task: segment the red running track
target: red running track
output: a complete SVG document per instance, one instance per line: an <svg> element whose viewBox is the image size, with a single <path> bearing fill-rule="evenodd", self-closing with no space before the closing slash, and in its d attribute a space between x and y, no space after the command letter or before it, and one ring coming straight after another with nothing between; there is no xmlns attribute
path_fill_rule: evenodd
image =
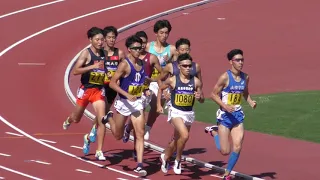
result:
<svg viewBox="0 0 320 180"><path fill-rule="evenodd" d="M308 4L298 1L293 2L284 1L278 2L275 9L273 1L258 1L250 0L234 1L230 0L211 3L207 5L176 13L166 17L172 23L173 29L168 40L173 44L178 37L188 37L192 44L192 55L196 61L200 63L203 71L205 93L208 97L216 77L229 67L224 54L232 47L243 47L246 56L245 71L249 72L252 79L250 89L253 94L302 90L320 90L319 82L309 81L310 77L316 77L319 62L315 58L318 52L316 44L320 43L320 38L306 34L316 34L320 27L316 22L314 14L319 14L316 7L320 5L318 1L313 1ZM268 179L305 179L317 177L316 168L320 159L319 153L320 148L319 144L252 132L247 132L241 157L235 168L236 171ZM212 139L202 132L206 124L196 122L192 128L190 138L186 147L185 155L218 165L226 165L227 157L221 156L216 150ZM167 144L172 132L171 126L166 121L165 117L157 119L156 128L151 131L151 141L163 147ZM145 30L152 40L152 26L156 20L140 25L122 34L122 38L139 30ZM75 93L79 79L72 76L71 86ZM290 71L299 73L282 73L289 63ZM124 39L119 39L118 46L124 48ZM212 120L214 123L215 110L213 110ZM311 63L306 63L300 59L307 59ZM206 18L211 20L207 21L198 21ZM290 2L290 8L286 7ZM273 8L272 14L269 12ZM193 22L191 27L189 22Z"/></svg>
<svg viewBox="0 0 320 180"><path fill-rule="evenodd" d="M85 34L88 28L95 26L103 27L107 25L113 25L120 27L151 15L196 1L192 0L180 1L157 1L149 0L102 12L55 28L28 40L14 47L0 57L1 76L3 85L0 97L2 101L0 106L2 121L15 126L24 132L18 132L1 122L0 130L1 153L10 155L1 157L1 165L39 178L50 179L63 179L67 176L79 179L105 177L112 179L120 178L131 179L133 175L131 169L135 167L135 163L130 158L131 145L115 142L111 136L106 137L106 149L113 152L106 153L110 156L110 161L102 162L89 161L85 162L74 157L83 155L81 150L69 146L82 146L82 137L90 128L90 122L85 119L79 124L73 127L68 131L63 131L61 126L66 117L74 108L65 94L63 86L63 79L65 68L74 55L82 49L88 42ZM95 0L90 2L90 8L87 3L80 3L74 0L70 0L49 6L28 11L1 19L1 34L5 34L0 43L1 51L12 44L30 35L48 27L81 15L104 8L127 2L126 0L109 1ZM148 178L153 179L162 179L163 175L159 172L159 166L157 162L158 154L152 151L147 152L148 160L147 164L151 174ZM20 133L25 132L38 139L50 140L57 143L45 143L47 147L25 136L19 137L7 134L5 132ZM20 179L26 178L2 169L0 177ZM97 168L98 164L110 167L127 174L122 174L113 170ZM21 65L17 63L45 63L38 66ZM15 8L11 6L4 11L11 12L24 7ZM58 148L69 155L63 154L51 148ZM29 160L36 160L51 164L40 164ZM75 171L79 169L92 172L88 173ZM178 177L169 175L166 179L174 179ZM26 6L36 5L39 3L35 1ZM94 165L87 162L100 163ZM88 159L94 159L90 155Z"/></svg>

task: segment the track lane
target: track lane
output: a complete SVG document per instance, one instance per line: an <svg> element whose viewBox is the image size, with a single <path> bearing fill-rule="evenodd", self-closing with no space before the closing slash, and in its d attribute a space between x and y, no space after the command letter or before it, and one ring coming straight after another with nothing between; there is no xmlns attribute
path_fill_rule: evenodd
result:
<svg viewBox="0 0 320 180"><path fill-rule="evenodd" d="M39 132L44 133L53 133L62 132L61 127L61 123L65 118L73 109L73 105L64 102L69 102L63 90L63 76L66 65L71 58L66 58L67 62L57 61L57 59L66 59L60 56L73 56L77 51L61 55L59 52L63 52L66 48L61 46L66 42L57 41L54 37L50 45L40 44L42 48L41 54L33 53L27 53L31 51L30 47L35 47L39 46L39 42L45 42L60 31L62 40L70 36L63 33L66 27L62 27L48 32L48 36L38 36L37 40L32 39L14 49L17 53L11 51L0 60L6 68L7 72L1 72L4 76L6 73L8 78L5 83L11 88L6 89L1 98L7 98L4 102L8 102L6 105L2 104L1 107L5 107L0 114L18 127L29 133L34 134ZM146 17L147 14L152 15L162 10L149 9L149 11L145 11L146 14L140 14L141 18L139 17L134 18L129 12L121 17L126 19L127 24L133 21ZM84 35L87 29L83 28L82 23L87 22L91 22L96 18L87 18L90 20L71 23L73 28L82 27L84 30L79 33L74 33L76 39L79 39L79 34ZM44 66L18 66L17 63L23 60L35 61L48 63ZM90 126L89 121L85 120L79 125L77 131L81 130L88 131ZM15 94L14 98L19 99L19 103L10 100L10 98L4 94ZM115 25L123 26L126 22L110 22ZM19 114L13 113L9 107L15 107ZM29 86L35 83L41 84L41 87L35 87ZM171 9L180 3L176 3L173 7L160 8L164 10ZM76 139L83 140L78 138L67 138L71 143ZM87 42L83 37L82 44L81 49ZM48 57L47 54L55 54L55 57ZM39 104L39 106L30 106L30 104ZM55 111L58 109L64 109L62 112ZM151 6L151 0L146 3ZM57 85L59 82L61 83L61 88ZM7 143L10 148L15 147ZM16 83L19 82L19 85L16 89ZM101 26L105 26L105 24L101 22ZM19 76L14 76L14 74L19 74ZM75 43L71 41L72 45ZM67 49L71 49L69 46ZM5 59L8 61L3 61ZM69 163L69 158L67 158Z"/></svg>
<svg viewBox="0 0 320 180"><path fill-rule="evenodd" d="M0 7L0 15L2 15L16 11L30 7L40 5L38 4L43 4L45 3L55 1L53 0L30 0L26 1L14 0L1 0L1 4L2 4Z"/></svg>

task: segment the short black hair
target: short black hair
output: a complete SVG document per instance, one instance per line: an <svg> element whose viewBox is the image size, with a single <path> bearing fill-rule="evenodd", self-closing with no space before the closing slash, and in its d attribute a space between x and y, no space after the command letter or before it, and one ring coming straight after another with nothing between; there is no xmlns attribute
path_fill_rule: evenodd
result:
<svg viewBox="0 0 320 180"><path fill-rule="evenodd" d="M103 30L97 27L93 27L91 28L87 31L87 35L88 39L92 38L96 35L101 34L103 35Z"/></svg>
<svg viewBox="0 0 320 180"><path fill-rule="evenodd" d="M168 31L170 34L172 27L169 21L167 20L158 20L154 25L154 33L157 33L160 29L167 28L168 28Z"/></svg>
<svg viewBox="0 0 320 180"><path fill-rule="evenodd" d="M233 59L232 58L236 55L240 54L243 55L243 51L240 49L234 49L230 51L229 51L227 55L227 57L229 61Z"/></svg>
<svg viewBox="0 0 320 180"><path fill-rule="evenodd" d="M118 32L117 28L116 28L113 26L108 26L103 29L104 36L107 36L108 33L113 32L117 38L118 34Z"/></svg>
<svg viewBox="0 0 320 180"><path fill-rule="evenodd" d="M144 39L148 40L148 37L146 33L144 32L146 31L138 31L138 33L137 31L135 35L139 37L140 38L146 38Z"/></svg>
<svg viewBox="0 0 320 180"><path fill-rule="evenodd" d="M188 45L190 48L191 44L190 41L188 39L184 38L179 38L181 39L177 40L175 44L177 50L179 46L184 45Z"/></svg>
<svg viewBox="0 0 320 180"><path fill-rule="evenodd" d="M187 53L185 53L180 55L179 55L177 59L178 63L182 62L180 61L188 60L192 61L193 60L191 56Z"/></svg>
<svg viewBox="0 0 320 180"><path fill-rule="evenodd" d="M129 36L126 40L125 44L128 49L132 44L133 44L137 42L138 43L142 44L142 42L141 38L135 35L131 35L133 36Z"/></svg>

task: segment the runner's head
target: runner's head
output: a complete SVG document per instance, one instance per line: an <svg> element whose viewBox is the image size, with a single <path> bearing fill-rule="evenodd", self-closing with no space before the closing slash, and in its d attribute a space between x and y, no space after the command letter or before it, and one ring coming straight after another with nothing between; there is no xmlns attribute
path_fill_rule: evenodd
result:
<svg viewBox="0 0 320 180"><path fill-rule="evenodd" d="M190 74L190 73L192 66L192 58L189 54L185 53L180 55L179 55L177 59L177 61L179 65L180 73L181 73L186 76L189 76Z"/></svg>
<svg viewBox="0 0 320 180"><path fill-rule="evenodd" d="M95 48L98 49L102 49L104 41L103 30L99 28L95 27L90 28L87 32L87 36L90 41L91 45Z"/></svg>
<svg viewBox="0 0 320 180"><path fill-rule="evenodd" d="M185 53L189 54L190 52L190 48L191 44L189 40L185 38L181 38L177 41L176 42L175 47L176 45L176 50L179 56L180 55Z"/></svg>
<svg viewBox="0 0 320 180"><path fill-rule="evenodd" d="M227 57L230 63L235 70L240 71L242 70L244 63L243 51L239 49L234 49L229 52L228 51Z"/></svg>
<svg viewBox="0 0 320 180"><path fill-rule="evenodd" d="M141 38L135 35L133 35L131 36L126 39L126 43L125 44L130 54L135 58L139 58L141 52L142 46L142 42Z"/></svg>
<svg viewBox="0 0 320 180"><path fill-rule="evenodd" d="M148 37L146 33L143 31L138 31L135 35L139 37L140 39L141 37L142 43L142 51L140 52L144 52L148 41Z"/></svg>
<svg viewBox="0 0 320 180"><path fill-rule="evenodd" d="M118 33L117 29L113 26L108 26L103 29L103 30L105 38L105 42L108 47L114 47Z"/></svg>
<svg viewBox="0 0 320 180"><path fill-rule="evenodd" d="M169 32L170 33L172 28L170 22L167 20L159 20L155 23L154 28L154 32L156 35L157 39L159 42L164 43L166 42L169 36Z"/></svg>

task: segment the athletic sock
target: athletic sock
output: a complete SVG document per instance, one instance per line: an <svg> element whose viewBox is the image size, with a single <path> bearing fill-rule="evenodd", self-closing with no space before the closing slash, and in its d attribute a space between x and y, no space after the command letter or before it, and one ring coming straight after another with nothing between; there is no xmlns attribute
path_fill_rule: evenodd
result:
<svg viewBox="0 0 320 180"><path fill-rule="evenodd" d="M239 153L233 152L232 152L229 158L227 168L226 170L229 172L231 172L237 162L237 161L239 157Z"/></svg>
<svg viewBox="0 0 320 180"><path fill-rule="evenodd" d="M220 152L221 149L220 144L219 135L218 134L214 136L214 139L216 147Z"/></svg>

